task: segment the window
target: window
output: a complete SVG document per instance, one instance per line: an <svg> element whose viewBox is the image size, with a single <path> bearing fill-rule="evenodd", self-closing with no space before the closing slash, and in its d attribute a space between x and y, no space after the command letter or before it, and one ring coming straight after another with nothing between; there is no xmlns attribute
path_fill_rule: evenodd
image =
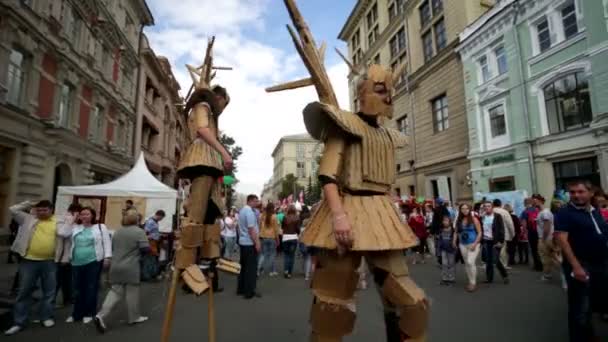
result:
<svg viewBox="0 0 608 342"><path fill-rule="evenodd" d="M378 55L377 53L373 59L373 63L375 64L379 64L378 65L381 63L380 54L379 52Z"/></svg>
<svg viewBox="0 0 608 342"><path fill-rule="evenodd" d="M397 163L396 166L396 172L400 172L401 170L401 164Z"/></svg>
<svg viewBox="0 0 608 342"><path fill-rule="evenodd" d="M410 185L409 188L409 193L411 196L415 195L415 187L414 185Z"/></svg>
<svg viewBox="0 0 608 342"><path fill-rule="evenodd" d="M351 39L351 47L353 51L356 51L360 44L360 30L358 29L354 34L352 38Z"/></svg>
<svg viewBox="0 0 608 342"><path fill-rule="evenodd" d="M501 75L507 72L508 70L507 60L504 47L499 47L494 50L497 66L498 74Z"/></svg>
<svg viewBox="0 0 608 342"><path fill-rule="evenodd" d="M434 128L435 132L440 132L449 129L448 112L448 101L446 95L443 95L433 100L432 101L432 107L434 123Z"/></svg>
<svg viewBox="0 0 608 342"><path fill-rule="evenodd" d="M370 33L369 31L368 38L368 48L371 47L376 40L379 35L379 27L377 24Z"/></svg>
<svg viewBox="0 0 608 342"><path fill-rule="evenodd" d="M556 189L565 189L568 182L578 179L586 179L595 185L601 187L601 180L598 166L597 157L589 158L566 161L553 164L555 179Z"/></svg>
<svg viewBox="0 0 608 342"><path fill-rule="evenodd" d="M592 115L588 82L583 72L568 75L550 84L544 88L545 104L548 123L550 133L555 133L562 132L583 127L592 120Z"/></svg>
<svg viewBox="0 0 608 342"><path fill-rule="evenodd" d="M574 2L568 5L561 10L562 21L564 29L564 33L566 40L578 33L578 27L577 23L576 10Z"/></svg>
<svg viewBox="0 0 608 342"><path fill-rule="evenodd" d="M392 19L398 15L398 11L397 6L395 3L391 3L393 4L390 4L388 9L389 15L389 20Z"/></svg>
<svg viewBox="0 0 608 342"><path fill-rule="evenodd" d="M400 132L405 135L409 134L409 128L408 119L408 115L404 115L403 117L397 120L397 127Z"/></svg>
<svg viewBox="0 0 608 342"><path fill-rule="evenodd" d="M297 178L304 178L306 177L305 168L305 163L303 162L297 162Z"/></svg>
<svg viewBox="0 0 608 342"><path fill-rule="evenodd" d="M73 87L69 84L65 83L61 86L60 95L58 113L58 118L57 122L59 126L66 128L70 128L71 118L71 114L73 107L72 103L73 97Z"/></svg>
<svg viewBox="0 0 608 342"><path fill-rule="evenodd" d="M505 113L503 105L499 105L489 109L489 114L490 128L492 139L506 134L506 126Z"/></svg>
<svg viewBox="0 0 608 342"><path fill-rule="evenodd" d="M361 50L362 49L358 49L353 55L353 63L356 67L358 65L362 62L363 54Z"/></svg>
<svg viewBox="0 0 608 342"><path fill-rule="evenodd" d="M545 51L551 47L551 39L548 22L546 18L536 26L537 32L540 51L540 52L544 52Z"/></svg>
<svg viewBox="0 0 608 342"><path fill-rule="evenodd" d="M104 114L104 109L101 105L96 105L93 110L91 117L91 123L90 128L91 130L90 135L93 141L102 141L102 135L104 122L103 118Z"/></svg>
<svg viewBox="0 0 608 342"><path fill-rule="evenodd" d="M431 0L432 6L432 13L434 17L443 11L443 7L442 0Z"/></svg>
<svg viewBox="0 0 608 342"><path fill-rule="evenodd" d="M403 70L399 76L398 80L394 83L394 88L398 90L401 86L405 85L406 75L406 69L403 69ZM394 71L404 63L406 63L406 53L404 52L399 58L392 63L391 67L393 71Z"/></svg>
<svg viewBox="0 0 608 342"><path fill-rule="evenodd" d="M303 160L305 157L305 146L302 144L297 144L296 147L296 158L299 160Z"/></svg>
<svg viewBox="0 0 608 342"><path fill-rule="evenodd" d="M425 0L419 9L420 13L420 19L422 28L423 27L427 25L430 21L431 17L431 8L429 3L428 0Z"/></svg>
<svg viewBox="0 0 608 342"><path fill-rule="evenodd" d="M126 136L125 125L124 121L120 120L119 119L115 132L115 136L114 140L116 144L116 146L121 147L126 147Z"/></svg>
<svg viewBox="0 0 608 342"><path fill-rule="evenodd" d="M406 49L406 39L405 28L401 28L390 40L389 43L391 54L391 59L399 55L400 52Z"/></svg>
<svg viewBox="0 0 608 342"><path fill-rule="evenodd" d="M489 184L490 192L497 192L512 191L516 190L515 185L515 180L513 176L512 176L507 177L495 178L489 180Z"/></svg>
<svg viewBox="0 0 608 342"><path fill-rule="evenodd" d="M447 43L446 33L445 28L444 20L442 18L440 21L436 23L434 27L435 33L435 38L437 51L438 51L446 47Z"/></svg>
<svg viewBox="0 0 608 342"><path fill-rule="evenodd" d="M23 95L25 79L25 63L24 54L12 48L9 60L7 82L7 101L11 104L17 106L21 105Z"/></svg>
<svg viewBox="0 0 608 342"><path fill-rule="evenodd" d="M487 58L486 56L482 56L479 60L479 65L481 73L482 78L482 82L485 82L489 80L491 76L488 63Z"/></svg>
<svg viewBox="0 0 608 342"><path fill-rule="evenodd" d="M102 59L101 63L102 67L102 71L104 72L104 75L111 75L109 67L110 63L110 53L107 47L106 46L102 46Z"/></svg>
<svg viewBox="0 0 608 342"><path fill-rule="evenodd" d="M429 30L428 32L423 35L422 39L423 43L423 47L424 57L425 62L429 61L433 56L433 43L431 33Z"/></svg>
<svg viewBox="0 0 608 342"><path fill-rule="evenodd" d="M64 24L63 30L65 35L66 35L67 39L71 41L73 38L75 33L74 26L75 20L74 22L75 14L72 10L68 5L65 9Z"/></svg>
<svg viewBox="0 0 608 342"><path fill-rule="evenodd" d="M401 198L401 189L397 187L396 189L395 187L395 193L397 197Z"/></svg>
<svg viewBox="0 0 608 342"><path fill-rule="evenodd" d="M378 16L378 11L377 4L374 4L371 9L368 13L366 19L367 25L367 29L369 30L373 27L377 20Z"/></svg>

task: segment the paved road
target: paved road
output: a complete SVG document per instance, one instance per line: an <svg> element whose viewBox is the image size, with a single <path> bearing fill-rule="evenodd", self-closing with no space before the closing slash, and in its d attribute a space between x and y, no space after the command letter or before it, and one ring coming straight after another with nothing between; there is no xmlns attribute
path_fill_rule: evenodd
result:
<svg viewBox="0 0 608 342"><path fill-rule="evenodd" d="M432 301L430 341L512 341L555 342L566 341L567 328L565 295L557 281L549 284L540 282L537 274L523 267L515 267L512 271L512 281L510 285L497 283L490 286L482 285L474 295L463 291L464 271L460 265L457 271L457 285L453 287L438 286L439 269L429 263L425 265L412 265L411 271L415 279L428 293ZM222 274L226 291L216 297L219 342L232 341L306 341L308 309L311 298L304 280L300 277L287 280L280 278L264 278L258 283L264 298L247 301L234 295L236 278ZM124 310L117 312L108 332L103 336L98 335L92 325L62 323L69 313L66 309L58 310L58 325L51 329L45 329L37 325L5 341L90 342L110 340L114 342L157 341L162 323L166 283L144 284L142 305L144 312L150 316L150 321L135 327L127 326L124 322ZM197 298L179 293L172 341L206 341L207 326L206 321L207 310L205 297ZM355 331L346 341L358 342L383 341L382 309L375 290L372 286L369 290L359 292L357 321Z"/></svg>

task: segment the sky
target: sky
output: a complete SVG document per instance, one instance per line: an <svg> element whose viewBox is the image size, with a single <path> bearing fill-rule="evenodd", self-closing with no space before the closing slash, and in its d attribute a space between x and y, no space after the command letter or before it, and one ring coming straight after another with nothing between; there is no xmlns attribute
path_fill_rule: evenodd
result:
<svg viewBox="0 0 608 342"><path fill-rule="evenodd" d="M191 81L185 67L186 63L200 65L203 60L208 37L215 35L214 54L214 64L233 67L233 71L219 71L214 81L226 87L231 97L231 102L220 118L219 129L234 138L243 149L243 154L238 158L237 191L246 194L253 193L260 194L264 184L271 178L273 170L273 161L271 154L281 136L306 132L302 117L302 110L306 104L318 99L312 87L269 94L264 91L266 87L308 76L284 25L292 23L283 2L279 0L148 0L156 24L144 30L156 55L167 57L171 61L174 75L182 87L182 96L189 89ZM298 0L298 6L312 31L318 46L323 41L327 42L325 66L341 106L348 109L347 67L335 52L334 46L346 52L346 44L336 38L355 4L356 0Z"/></svg>

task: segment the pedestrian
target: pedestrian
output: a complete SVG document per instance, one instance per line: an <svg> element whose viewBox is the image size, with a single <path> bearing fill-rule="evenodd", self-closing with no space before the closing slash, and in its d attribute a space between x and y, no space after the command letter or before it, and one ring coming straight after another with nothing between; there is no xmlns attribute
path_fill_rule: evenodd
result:
<svg viewBox="0 0 608 342"><path fill-rule="evenodd" d="M62 296L62 306L68 306L72 304L73 300L73 293L72 268L70 262L70 255L72 246L71 241L71 234L75 225L78 220L78 216L81 209L81 205L74 203L68 207L68 213L62 218L62 222L57 224L63 225L62 230L68 236L57 239L57 245L55 255L55 261L57 265L57 277L56 296L61 289Z"/></svg>
<svg viewBox="0 0 608 342"><path fill-rule="evenodd" d="M494 207L494 213L501 215L505 230L505 242L502 246L499 257L502 263L507 270L511 268L508 262L507 243L513 240L515 233L514 223L509 212L502 207L502 201L499 199L494 199L492 203Z"/></svg>
<svg viewBox="0 0 608 342"><path fill-rule="evenodd" d="M135 206L133 201L129 199L125 201L125 206L122 210L122 215L124 216L128 214L135 213L137 214L138 212L136 207ZM138 223L139 224L141 220L139 220Z"/></svg>
<svg viewBox="0 0 608 342"><path fill-rule="evenodd" d="M110 289L106 296L102 306L100 310L95 317L95 324L97 329L100 333L104 333L107 329L106 320L108 316L120 301L124 298L126 302L128 323L133 324L145 322L149 318L140 314L139 308L140 272L140 257L150 252L150 247L149 240L145 233L137 226L138 220L138 214L128 212L123 216L122 223L123 227L116 232L112 237L112 249L113 253L112 264L109 271Z"/></svg>
<svg viewBox="0 0 608 342"><path fill-rule="evenodd" d="M437 247L438 240L440 232L442 228L443 217L447 216L450 217L450 213L445 205L445 201L441 197L437 197L435 201L435 207L433 213L430 230L430 239L434 241L436 256L438 265L441 266L442 264L441 259L441 255Z"/></svg>
<svg viewBox="0 0 608 342"><path fill-rule="evenodd" d="M537 232L539 239L538 246L538 250L543 268L541 280L546 281L550 280L555 266L556 266L555 257L555 247L553 243L554 225L554 215L549 208L544 208L545 199L541 196L537 196L537 205L540 211L537 217Z"/></svg>
<svg viewBox="0 0 608 342"><path fill-rule="evenodd" d="M282 229L282 238L284 258L284 277L289 280L292 277L294 261L295 261L295 253L297 246L301 223L299 216L294 205L290 205L288 209L287 214L283 220Z"/></svg>
<svg viewBox="0 0 608 342"><path fill-rule="evenodd" d="M261 255L258 261L258 276L261 276L264 270L268 272L270 277L278 275L275 262L277 248L279 244L280 228L279 222L274 212L274 204L269 203L260 219L260 231L259 233L261 245Z"/></svg>
<svg viewBox="0 0 608 342"><path fill-rule="evenodd" d="M529 265L529 250L530 248L528 238L528 232L525 224L523 224L524 220L519 219L518 221L520 224L520 229L517 241L518 260L519 264L525 265Z"/></svg>
<svg viewBox="0 0 608 342"><path fill-rule="evenodd" d="M434 238L431 234L432 225L433 217L433 209L431 204L427 203L426 203L424 207L425 209L424 214L425 222L425 226L427 230L427 247L429 254L430 258L431 257L436 255L435 247Z"/></svg>
<svg viewBox="0 0 608 342"><path fill-rule="evenodd" d="M222 229L221 233L224 243L223 248L224 250L222 255L224 259L232 260L234 256L235 252L237 236L238 221L236 218L235 208L231 208L226 215L222 221Z"/></svg>
<svg viewBox="0 0 608 342"><path fill-rule="evenodd" d="M141 258L142 265L142 279L146 281L152 280L159 277L161 271L159 258L160 254L160 244L161 236L159 224L165 217L166 215L163 210L157 210L154 215L146 220L144 224L144 230L149 242L150 248L150 252Z"/></svg>
<svg viewBox="0 0 608 342"><path fill-rule="evenodd" d="M516 251L517 251L518 239L520 235L521 229L521 224L518 216L513 213L513 207L510 203L506 203L504 208L509 214L513 223L514 230L514 234L512 239L506 241L507 245L508 265L516 265L515 259Z"/></svg>
<svg viewBox="0 0 608 342"><path fill-rule="evenodd" d="M528 239L532 257L534 270L538 271L542 271L542 264L538 250L538 245L539 239L537 227L537 218L540 211L538 205L541 201L544 202L544 197L538 194L533 194L530 199L524 201L526 208L522 214L521 219L522 229L528 231Z"/></svg>
<svg viewBox="0 0 608 342"><path fill-rule="evenodd" d="M482 235L479 219L473 214L469 205L467 204L461 204L459 208L458 217L455 225L456 229L458 245L465 262L465 270L468 281L466 288L467 291L472 292L476 290L477 278L477 271L476 260L480 250L480 243Z"/></svg>
<svg viewBox="0 0 608 342"><path fill-rule="evenodd" d="M83 207L79 214L79 224L74 227L71 237L72 249L70 254L74 281L75 299L72 315L67 318L66 323L81 321L86 324L91 322L97 311L97 306L100 278L102 270L109 267L112 254L112 244L110 236L106 226L98 221L96 211L90 207Z"/></svg>
<svg viewBox="0 0 608 342"><path fill-rule="evenodd" d="M455 266L456 244L456 239L452 222L450 216L444 216L442 220L442 227L438 234L438 243L437 247L440 254L442 263L441 274L441 280L440 285L453 285L455 282Z"/></svg>
<svg viewBox="0 0 608 342"><path fill-rule="evenodd" d="M42 295L39 307L39 318L45 328L54 327L54 302L56 287L56 266L54 259L56 251L57 241L63 232L58 227L56 219L52 212L52 203L46 199L34 204L28 201L9 207L13 219L19 224L19 230L11 249L21 257L19 264L19 288L13 310L13 326L5 331L5 335L14 335L25 328L31 308L32 294L40 282ZM25 211L31 211L35 214L29 214Z"/></svg>
<svg viewBox="0 0 608 342"><path fill-rule="evenodd" d="M502 277L505 284L509 284L509 278L505 267L499 257L500 252L505 242L505 227L501 215L494 213L495 209L492 202L487 201L484 204L484 212L481 220L483 229L482 244L483 249L486 256L486 283L492 283L494 279L494 262Z"/></svg>
<svg viewBox="0 0 608 342"><path fill-rule="evenodd" d="M257 258L261 250L259 235L259 226L253 208L257 206L259 201L257 195L247 195L247 204L239 211L239 236L240 258L241 270L238 277L237 291L237 295L241 295L248 299L262 296L256 291L257 271Z"/></svg>
<svg viewBox="0 0 608 342"><path fill-rule="evenodd" d="M420 208L414 207L410 216L408 223L411 228L418 239L420 244L413 248L414 252L414 257L413 264L420 263L425 263L425 250L427 243L427 239L429 234L427 229L425 225L425 219L420 213Z"/></svg>
<svg viewBox="0 0 608 342"><path fill-rule="evenodd" d="M608 294L606 290L608 286L608 225L603 219L600 212L591 205L591 199L593 195L590 182L584 180L569 182L570 202L558 211L555 217L556 238L564 254L563 269L566 275L568 284L568 311L569 341L573 342L584 341L600 341L599 337L596 336L593 325L593 313L605 313L608 306Z"/></svg>

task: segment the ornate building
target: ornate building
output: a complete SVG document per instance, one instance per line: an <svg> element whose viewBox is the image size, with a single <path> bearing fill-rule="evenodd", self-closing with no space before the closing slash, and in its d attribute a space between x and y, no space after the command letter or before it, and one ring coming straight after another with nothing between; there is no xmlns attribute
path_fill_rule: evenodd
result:
<svg viewBox="0 0 608 342"><path fill-rule="evenodd" d="M176 186L175 172L177 163L186 143L187 127L184 116L181 112L181 105L183 101L178 93L180 88L172 72L170 64L167 58L155 55L149 44L147 37L143 34L142 38L141 61L141 68L139 78L139 90L137 123L135 133L135 151L136 155L143 150L148 167L157 178L170 186Z"/></svg>
<svg viewBox="0 0 608 342"><path fill-rule="evenodd" d="M144 26L153 24L153 17L144 0L117 1L113 0L63 0L43 1L7 0L0 3L0 227L7 227L9 220L7 208L10 204L27 199L52 199L58 185L88 184L108 181L128 170L134 159L133 133L136 125L136 100L140 37Z"/></svg>

